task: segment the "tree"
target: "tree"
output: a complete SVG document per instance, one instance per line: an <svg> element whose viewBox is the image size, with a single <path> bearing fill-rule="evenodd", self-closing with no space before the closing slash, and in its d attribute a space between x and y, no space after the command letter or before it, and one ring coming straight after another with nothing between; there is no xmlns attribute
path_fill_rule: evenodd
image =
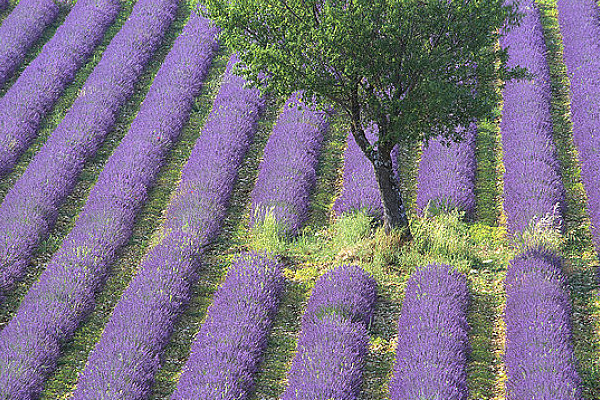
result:
<svg viewBox="0 0 600 400"><path fill-rule="evenodd" d="M351 132L358 145L373 165L384 208L385 229L404 228L409 238L408 219L392 169L391 151L396 144L409 144L438 135L452 141L461 141L463 131L459 128L490 115L497 101L492 82L500 77L506 79L517 75L517 71L507 68L507 53L496 44L502 31L517 23L518 15L515 7L500 0L205 0L205 12L221 29L225 45L237 52L245 67L242 71L246 78L263 89L274 94L288 96L296 91L324 106L332 104L347 115ZM378 141L371 144L365 135L364 128L370 122L376 123L379 131Z"/></svg>

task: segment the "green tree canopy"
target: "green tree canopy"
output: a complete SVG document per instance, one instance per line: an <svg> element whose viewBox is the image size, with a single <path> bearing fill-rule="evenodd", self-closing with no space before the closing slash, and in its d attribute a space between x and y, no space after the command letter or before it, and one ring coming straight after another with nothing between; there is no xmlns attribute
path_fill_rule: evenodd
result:
<svg viewBox="0 0 600 400"><path fill-rule="evenodd" d="M221 27L224 44L236 52L247 67L242 72L250 81L272 93L286 96L298 90L323 105L328 104L347 114L351 130L358 144L374 166L384 205L384 220L389 227L407 226L407 221L397 185L393 180L390 152L396 143L409 143L440 135L453 140L461 140L461 134L456 128L490 116L498 100L491 83L499 78L507 79L517 74L506 67L507 53L497 45L500 33L517 22L516 8L500 0L205 0L207 15ZM363 128L368 122L376 122L380 136L376 143L368 143Z"/></svg>

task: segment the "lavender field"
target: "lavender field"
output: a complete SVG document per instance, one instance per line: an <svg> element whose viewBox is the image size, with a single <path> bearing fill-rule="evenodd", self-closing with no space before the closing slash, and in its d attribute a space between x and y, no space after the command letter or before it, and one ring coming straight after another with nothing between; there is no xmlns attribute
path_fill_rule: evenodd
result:
<svg viewBox="0 0 600 400"><path fill-rule="evenodd" d="M418 146L399 145L392 151L394 168L409 214L413 239L407 246L399 234L385 232L381 223L383 206L372 165L362 153L340 110L315 108L298 91L286 99L260 92L235 72L240 60L219 38L220 29L202 14L202 0L0 0L0 400L600 400L600 3L593 0L506 0L518 5L523 20L497 43L508 51L509 65L525 67L531 75L495 88L500 94L494 117L461 128L465 141L448 145L436 137ZM368 140L375 141L380 128L375 123L365 128Z"/></svg>

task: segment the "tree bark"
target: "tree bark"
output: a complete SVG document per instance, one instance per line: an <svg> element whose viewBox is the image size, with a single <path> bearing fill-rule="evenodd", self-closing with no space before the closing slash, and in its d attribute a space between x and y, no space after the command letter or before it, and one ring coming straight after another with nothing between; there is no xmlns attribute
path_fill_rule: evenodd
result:
<svg viewBox="0 0 600 400"><path fill-rule="evenodd" d="M406 210L403 203L398 183L393 170L391 156L391 150L385 149L380 149L376 153L373 163L377 182L379 187L383 205L383 216L384 228L388 233L395 229L401 229L403 232L402 236L409 241L412 237L409 226Z"/></svg>

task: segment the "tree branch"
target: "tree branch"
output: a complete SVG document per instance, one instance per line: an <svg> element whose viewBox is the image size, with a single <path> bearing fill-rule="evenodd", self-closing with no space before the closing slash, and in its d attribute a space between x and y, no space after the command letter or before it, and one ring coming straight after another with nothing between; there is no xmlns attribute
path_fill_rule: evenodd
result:
<svg viewBox="0 0 600 400"><path fill-rule="evenodd" d="M378 158L377 150L373 148L372 144L367 139L362 125L360 104L358 100L358 81L352 89L351 106L350 114L351 118L351 131L357 144L371 163L375 164L375 162Z"/></svg>

